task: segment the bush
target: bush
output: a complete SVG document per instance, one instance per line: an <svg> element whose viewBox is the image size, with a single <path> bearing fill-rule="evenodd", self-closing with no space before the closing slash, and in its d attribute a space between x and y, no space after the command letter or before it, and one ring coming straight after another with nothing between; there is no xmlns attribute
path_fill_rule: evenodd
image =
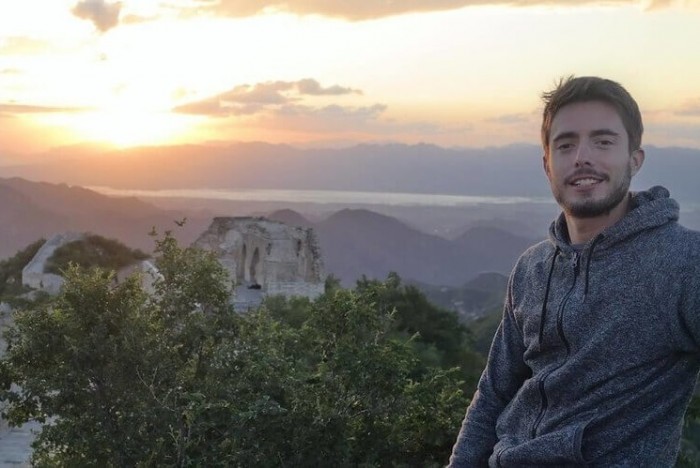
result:
<svg viewBox="0 0 700 468"><path fill-rule="evenodd" d="M9 403L5 414L13 425L35 420L46 423L34 444L33 464L41 466L321 466L437 466L446 463L468 401L458 371L427 364L414 345L415 337L397 333L395 309L379 299L394 288L394 283L376 283L353 291L334 287L316 301L292 301L293 314L286 318L284 308L274 311L268 305L253 313L238 315L229 307L228 275L212 255L193 248L181 249L169 234L157 242L157 263L164 278L156 282L156 295L148 297L134 277L116 285L105 271L71 266L66 270L64 288L53 302L16 314L16 325L7 335L10 350L0 364L0 397Z"/></svg>
<svg viewBox="0 0 700 468"><path fill-rule="evenodd" d="M104 269L117 271L136 262L150 258L147 254L137 249L132 249L113 239L108 239L98 235L90 235L83 239L67 243L56 249L46 264L45 271L49 273L60 274L67 269L68 265L72 262L84 268L98 267Z"/></svg>

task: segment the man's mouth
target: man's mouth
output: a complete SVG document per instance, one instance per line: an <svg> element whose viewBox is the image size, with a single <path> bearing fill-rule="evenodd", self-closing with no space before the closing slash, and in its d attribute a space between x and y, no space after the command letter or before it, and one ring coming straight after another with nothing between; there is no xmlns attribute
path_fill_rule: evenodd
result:
<svg viewBox="0 0 700 468"><path fill-rule="evenodd" d="M580 179L576 179L571 182L571 185L578 187L580 187L591 186L599 183L603 181L601 179L591 178L582 178Z"/></svg>
<svg viewBox="0 0 700 468"><path fill-rule="evenodd" d="M605 181L606 177L602 175L592 173L582 173L576 174L570 177L567 181L568 184L577 187L588 187L593 186Z"/></svg>

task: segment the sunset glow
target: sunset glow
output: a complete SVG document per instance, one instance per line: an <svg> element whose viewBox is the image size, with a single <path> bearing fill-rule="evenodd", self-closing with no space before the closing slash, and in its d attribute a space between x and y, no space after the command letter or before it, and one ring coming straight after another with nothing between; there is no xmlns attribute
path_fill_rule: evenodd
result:
<svg viewBox="0 0 700 468"><path fill-rule="evenodd" d="M0 148L16 155L87 142L106 143L117 147L242 140L296 143L387 141L467 146L487 146L537 141L539 94L561 76L598 74L620 81L637 97L645 115L648 144L700 147L700 51L700 6L688 0L666 2L643 0L554 2L455 1L449 9L441 2L421 2L420 12L400 5L360 1L349 11L346 2L266 2L125 0L119 3L102 0L29 0L3 3L0 10Z"/></svg>

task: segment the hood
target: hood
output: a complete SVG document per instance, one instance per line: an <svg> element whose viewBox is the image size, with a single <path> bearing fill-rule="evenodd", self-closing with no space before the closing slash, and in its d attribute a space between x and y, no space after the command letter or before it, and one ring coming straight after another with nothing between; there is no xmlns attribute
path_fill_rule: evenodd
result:
<svg viewBox="0 0 700 468"><path fill-rule="evenodd" d="M595 244L595 251L600 252L611 246L643 231L657 227L679 219L679 204L671 198L668 190L660 186L655 186L646 191L630 192L631 210L617 223L605 229L587 243L587 247L591 244ZM564 215L562 212L555 221L550 225L549 232L550 241L562 252L570 252L574 249L570 246L568 231Z"/></svg>
<svg viewBox="0 0 700 468"><path fill-rule="evenodd" d="M588 297L591 260L595 255L603 255L607 249L641 232L679 220L679 204L671 198L668 190L660 186L655 186L646 191L638 192L630 192L631 209L624 217L615 224L605 229L596 236L587 242L585 248L590 253L586 256L584 298ZM556 258L560 253L566 256L574 256L574 250L569 241L568 231L564 215L562 212L557 219L550 225L549 237L555 248L552 256L541 315L540 344L542 339L544 320Z"/></svg>

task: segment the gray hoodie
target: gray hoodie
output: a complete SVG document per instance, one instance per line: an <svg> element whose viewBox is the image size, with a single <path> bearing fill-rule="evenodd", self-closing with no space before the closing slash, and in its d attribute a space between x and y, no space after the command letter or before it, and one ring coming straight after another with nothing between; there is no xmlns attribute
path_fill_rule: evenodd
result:
<svg viewBox="0 0 700 468"><path fill-rule="evenodd" d="M450 461L451 467L593 466L656 467L674 466L678 452L684 412L693 391L700 364L700 234L677 224L679 208L664 187L654 187L648 191L632 194L632 209L624 218L589 241L579 253L570 246L563 214L550 226L550 239L533 246L520 257L510 277L502 321L494 338L487 364L468 410Z"/></svg>

